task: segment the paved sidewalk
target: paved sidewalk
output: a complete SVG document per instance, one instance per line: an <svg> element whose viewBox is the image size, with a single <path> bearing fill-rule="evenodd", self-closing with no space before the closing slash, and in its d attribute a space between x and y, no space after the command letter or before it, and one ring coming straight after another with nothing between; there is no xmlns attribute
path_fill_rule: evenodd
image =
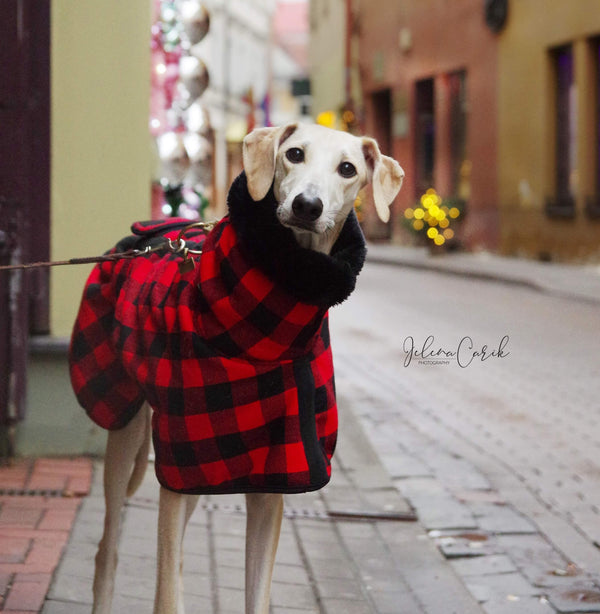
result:
<svg viewBox="0 0 600 614"><path fill-rule="evenodd" d="M68 540L82 497L89 493L93 466L89 459L25 459L7 467L0 467L0 611L15 614L38 613L41 609L53 575Z"/></svg>
<svg viewBox="0 0 600 614"><path fill-rule="evenodd" d="M343 399L341 403L342 420L339 448L336 452L333 482L318 493L287 496L285 516L274 576L271 613L278 614L417 614L423 612L446 614L480 614L482 610L420 525L413 520L393 519L397 515L412 515L412 510L394 487ZM245 523L243 496L203 497L190 522L185 541L184 575L187 613L240 614L244 611L244 573ZM151 613L155 581L155 560L158 487L150 467L146 480L126 508L120 546L120 558L114 614ZM84 502L68 547L50 591L43 614L86 614L90 612L93 559L102 527L101 466L98 462L91 494ZM363 521L347 519L348 514L364 515Z"/></svg>
<svg viewBox="0 0 600 614"><path fill-rule="evenodd" d="M484 372L418 367L403 371L402 339L407 330L425 333L452 329L457 311L465 310L458 327L468 320L471 301L481 311L481 304L466 294L455 309L422 309L429 293L420 288L418 299L402 310L391 307L409 287L400 280L403 274L414 283L420 270L444 273L447 279L439 278L440 286L449 285L446 273L525 286L541 294L531 304L559 310L568 318L567 299L574 313L581 304L592 314L600 301L600 273L598 268L538 263L485 255L454 254L430 256L426 250L374 245L369 250L370 262L414 269L391 274L382 267L374 267L369 278L369 293L352 303L344 317L332 318L332 335L336 340L336 376L339 389L352 399L362 428L400 493L411 502L428 534L487 614L600 613L600 531L597 488L588 488L584 472L569 461L581 450L592 450L591 457L597 459L597 429L585 432L585 419L579 421L584 430L572 449L556 449L556 457L569 464L565 489L557 494L558 506L548 504L546 483L562 488L562 476L548 466L550 459L537 454L539 438L550 440L554 432L568 428L559 422L561 410L576 414L578 404L591 421L597 413L597 396L586 402L585 393L594 389L580 368L583 388L568 386L559 389L555 418L551 403L540 390L547 382L572 381L568 358L558 336L543 350L556 359L528 369L526 363L517 375L506 365L488 363ZM457 285L464 291L493 295L501 305L503 291L513 299L522 291L493 284L470 284L462 280ZM523 414L538 412L549 420L547 432L539 425L528 433L519 420L519 404ZM520 358L528 355L535 362L540 341L521 336ZM529 329L525 318L511 320L510 309L492 309L490 316ZM482 331L493 327L473 312L472 325ZM375 300L385 305L369 323L366 315ZM431 302L438 306L444 299L443 292L430 291ZM432 316L443 314L436 330L429 330ZM422 286L434 287L435 276L425 274ZM572 514L560 511L560 501L573 507ZM560 393L568 394L574 408L560 399ZM377 292L392 285L395 290ZM519 296L535 295L524 291Z"/></svg>
<svg viewBox="0 0 600 614"><path fill-rule="evenodd" d="M418 248L386 244L368 244L368 262L399 265L407 267L523 285L553 295L600 303L600 266L546 263L533 260L499 256L486 252L477 254L469 253L443 253L432 255L426 247Z"/></svg>
<svg viewBox="0 0 600 614"><path fill-rule="evenodd" d="M286 512L273 585L272 614L550 614L556 612L600 613L600 550L550 512L501 466L441 427L434 414L421 410L431 403L427 386L407 389L394 374L373 367L370 385L357 376L366 366L338 350L336 365L340 395L340 437L331 485L317 493L286 497ZM27 460L0 472L0 610L17 614L77 614L90 612L93 560L103 523L102 464L96 461L91 492L87 498L92 464L88 459L62 460ZM204 497L191 521L186 540L185 575L187 613L238 614L243 613L244 518L243 497ZM455 254L432 256L425 250L372 244L369 254L370 262L380 262L524 285L546 293L594 303L600 302L600 273L598 268L540 263L487 255ZM154 588L158 488L150 466L146 480L125 509L114 614L151 612ZM541 529L560 524L566 558L551 547ZM487 481L491 478L519 500L518 511ZM415 507L419 521L400 520ZM375 417L377 403L389 408L388 414ZM353 514L363 515L363 520L347 518Z"/></svg>

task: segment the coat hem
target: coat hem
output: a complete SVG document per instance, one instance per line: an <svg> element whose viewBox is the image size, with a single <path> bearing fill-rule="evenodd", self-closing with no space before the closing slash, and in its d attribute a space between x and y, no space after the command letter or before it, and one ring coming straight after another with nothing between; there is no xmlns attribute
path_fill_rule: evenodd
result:
<svg viewBox="0 0 600 614"><path fill-rule="evenodd" d="M326 480L321 483L312 484L308 486L288 487L251 486L243 487L222 486L194 488L190 489L178 489L170 486L165 483L157 476L158 481L163 488L172 492L188 495L211 495L234 494L248 494L252 493L277 494L300 494L319 490L326 486L330 481L331 477L329 475Z"/></svg>

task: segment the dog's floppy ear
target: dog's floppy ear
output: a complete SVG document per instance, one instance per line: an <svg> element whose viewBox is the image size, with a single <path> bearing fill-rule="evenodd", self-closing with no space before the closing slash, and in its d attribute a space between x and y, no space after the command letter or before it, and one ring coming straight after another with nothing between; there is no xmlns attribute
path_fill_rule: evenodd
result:
<svg viewBox="0 0 600 614"><path fill-rule="evenodd" d="M363 152L369 171L369 175L373 188L373 195L376 211L378 215L383 222L388 222L390 217L389 207L400 190L405 173L396 160L386 156L382 155L375 140L370 138L363 138Z"/></svg>
<svg viewBox="0 0 600 614"><path fill-rule="evenodd" d="M276 158L279 145L296 130L298 124L289 124L281 127L271 127L255 129L243 139L243 163L247 179L248 192L254 201L261 201L269 191L274 178Z"/></svg>

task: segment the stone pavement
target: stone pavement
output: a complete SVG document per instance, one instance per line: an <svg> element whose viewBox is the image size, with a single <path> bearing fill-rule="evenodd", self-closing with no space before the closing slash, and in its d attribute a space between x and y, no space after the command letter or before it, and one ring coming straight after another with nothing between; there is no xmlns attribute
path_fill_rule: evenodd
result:
<svg viewBox="0 0 600 614"><path fill-rule="evenodd" d="M556 516L534 497L520 481L484 450L469 447L459 432L449 432L429 408L435 401L424 387L418 390L381 369L371 370L369 386L354 375L361 366L346 357L337 361L338 385L366 409L359 413L359 420L366 437L377 450L387 472L400 493L415 507L421 525L445 557L448 563L487 614L541 614L586 612L600 614L600 549L572 527L567 520ZM551 527L553 536L560 535L563 540L560 550L548 540L545 530ZM500 487L519 503L519 510L500 492ZM445 614L446 610L442 608L414 611ZM391 409L372 411L373 403L385 405ZM412 614L413 610L397 610L398 614Z"/></svg>
<svg viewBox="0 0 600 614"><path fill-rule="evenodd" d="M336 352L340 413L340 437L331 485L317 493L286 497L286 512L273 583L272 614L479 614L542 614L586 612L600 614L600 530L597 513L577 531L567 517L556 514L503 463L477 446L466 446L460 432L444 428L431 405L437 402L424 372L422 386L409 386L384 365L364 365L370 358L345 351L338 338ZM244 513L242 497L204 497L191 521L186 538L185 580L187 613L240 614L243 610ZM524 285L539 291L593 303L600 302L600 276L595 268L547 264L481 255L429 256L423 251L387 246L371 246L370 260ZM114 613L151 612L155 578L155 541L158 491L151 467L143 485L126 507L120 547L120 564ZM42 609L43 614L77 614L90 611L93 560L103 521L101 462L97 462L90 496L83 501L69 542ZM50 570L27 578L38 591L23 589L24 576L15 575L14 566L0 569L0 590L13 612L39 612L40 597L50 582ZM19 535L3 533L0 556L24 556L24 542L18 542ZM44 530L39 517L27 516L21 516L38 531ZM489 432L489 445L506 445L499 436ZM18 595L32 598L27 610L17 603ZM409 520L412 510L417 512L418 522ZM369 368L370 378L357 377ZM596 500L599 493L585 493Z"/></svg>
<svg viewBox="0 0 600 614"><path fill-rule="evenodd" d="M82 497L89 493L92 473L92 462L88 459L25 459L7 467L0 467L0 611L22 614L40 611L53 575L68 540Z"/></svg>
<svg viewBox="0 0 600 614"><path fill-rule="evenodd" d="M365 319L374 300L389 304L402 299L408 280L390 276L381 268L369 277L370 288L397 285L396 291L374 293L353 302L345 316L333 320L332 334L336 340L336 371L338 386L353 402L361 427L397 488L414 506L423 526L486 613L600 612L600 492L591 485L586 462L576 466L580 457L598 458L599 438L595 428L598 405L588 382L579 390L571 382L586 381L586 369L573 373L586 359L571 364L556 329L552 330L557 345L542 349L541 339L528 339L521 330L518 363L526 368L528 358L533 368L514 373L508 362L470 371L414 366L405 372L402 365L402 340L407 331L425 333L457 326L453 319L461 309L473 328L493 329L489 318L497 318L512 328L525 319L512 317L509 311L482 304L465 295L456 310L421 308L429 293L420 291L419 298L404 309L375 309L378 327ZM568 305L587 305L590 315L600 301L600 271L595 267L561 266L489 256L453 255L431 256L424 251L391 246L371 246L369 261L524 286L560 300L531 302L541 310L533 313L544 323L543 309L558 309L572 326L585 330L583 322L569 319L578 311ZM562 449L557 435L561 428L580 430L576 448ZM439 306L449 299L429 276L431 303ZM540 412L546 420L533 421L538 428L528 432L524 427L524 414ZM495 305L523 296L495 291ZM483 288L463 283L460 290L488 295ZM538 440L558 441L553 455ZM536 352L548 352L545 373ZM563 422L561 412L568 410L573 414ZM559 395L569 394L570 404ZM432 313L441 318L432 323ZM539 336L538 327L528 327ZM561 387L561 377L570 385Z"/></svg>
<svg viewBox="0 0 600 614"><path fill-rule="evenodd" d="M412 510L397 492L351 413L343 411L339 448L336 452L333 481L319 493L286 497L286 510L273 582L271 614L417 614L421 612L437 612L441 614L478 614L482 610L420 525L412 519ZM203 497L192 518L186 535L184 569L187 613L237 614L243 612L245 521L242 496ZM150 467L146 480L126 508L120 546L120 563L114 613L151 612L155 580L155 539L157 516L157 486ZM98 462L91 494L84 502L67 550L51 588L43 614L77 614L90 612L93 560L102 525L101 466ZM347 404L340 398L341 407Z"/></svg>

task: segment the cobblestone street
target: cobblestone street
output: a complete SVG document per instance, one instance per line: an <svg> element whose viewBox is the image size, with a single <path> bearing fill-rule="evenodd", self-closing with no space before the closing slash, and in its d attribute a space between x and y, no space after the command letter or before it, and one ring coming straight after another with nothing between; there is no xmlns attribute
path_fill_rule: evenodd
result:
<svg viewBox="0 0 600 614"><path fill-rule="evenodd" d="M523 287L371 264L361 279L360 291L332 317L339 387L350 397L363 426L399 491L415 506L422 524L487 612L552 612L596 612L600 611L600 463L600 403L598 305L551 296ZM476 356L466 368L460 368L474 358L465 340L456 356L452 355L466 336L473 340L473 352L487 345L487 357ZM434 337L422 358L415 353L407 366L412 340L419 353L429 336ZM498 353L499 344L506 335L505 347Z"/></svg>

